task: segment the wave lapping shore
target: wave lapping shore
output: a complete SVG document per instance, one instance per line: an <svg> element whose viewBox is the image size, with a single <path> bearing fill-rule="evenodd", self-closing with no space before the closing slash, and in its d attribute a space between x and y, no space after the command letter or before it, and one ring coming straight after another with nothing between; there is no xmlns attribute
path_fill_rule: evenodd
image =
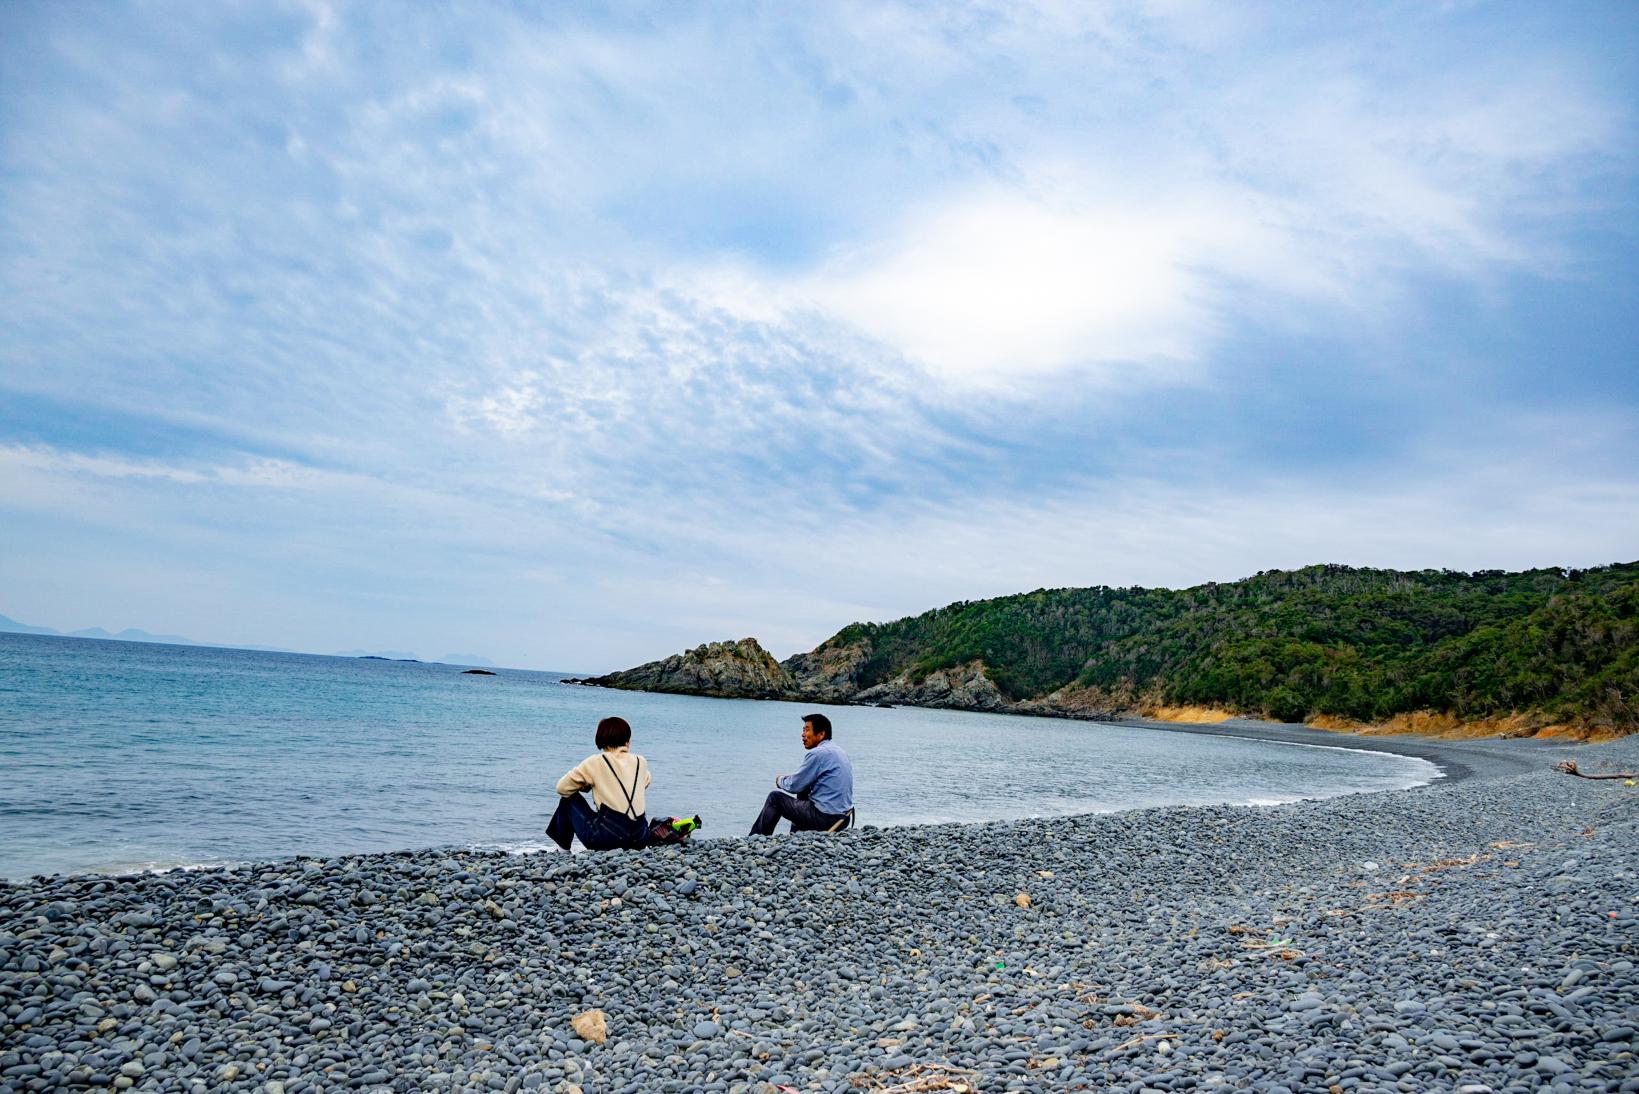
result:
<svg viewBox="0 0 1639 1094"><path fill-rule="evenodd" d="M517 855L441 850L124 877L43 878L0 887L0 1092L110 1086L143 1090L580 1090L593 1092L869 1090L936 1076L978 1090L1638 1090L1639 790L1549 772L1570 749L1496 749L1463 757L1473 776L1416 789L1272 807L1185 807L1081 817L710 842L638 853ZM1573 750L1583 771L1639 763L1639 740ZM569 1021L594 1007L607 1016L607 1042L581 1041Z"/></svg>

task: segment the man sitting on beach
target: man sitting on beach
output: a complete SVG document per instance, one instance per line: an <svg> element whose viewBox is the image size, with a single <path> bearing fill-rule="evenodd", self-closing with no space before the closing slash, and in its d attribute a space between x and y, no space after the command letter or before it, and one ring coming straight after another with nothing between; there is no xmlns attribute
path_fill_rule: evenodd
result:
<svg viewBox="0 0 1639 1094"><path fill-rule="evenodd" d="M771 835L781 819L790 820L792 831L831 831L849 822L853 804L853 776L851 762L846 753L833 743L831 722L824 714L814 713L803 717L802 740L806 754L798 772L775 777L776 790L770 793L751 830L751 835Z"/></svg>

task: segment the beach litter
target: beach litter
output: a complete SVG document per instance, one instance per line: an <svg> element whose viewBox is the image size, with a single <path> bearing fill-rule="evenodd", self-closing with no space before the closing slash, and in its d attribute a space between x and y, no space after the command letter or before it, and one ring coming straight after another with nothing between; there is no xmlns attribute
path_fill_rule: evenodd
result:
<svg viewBox="0 0 1639 1094"><path fill-rule="evenodd" d="M1625 780L1625 785L1635 785L1634 780L1639 778L1639 772L1622 772L1598 774L1590 774L1580 771L1575 761L1567 760L1555 765L1554 770L1580 778L1594 780Z"/></svg>
<svg viewBox="0 0 1639 1094"><path fill-rule="evenodd" d="M1138 1003L1117 1004L1121 1011L1114 1016L1111 1024L1117 1027L1132 1027L1147 1022L1158 1021L1166 1017L1163 1013ZM1097 1024L1083 1021L1084 1028L1093 1028ZM1146 1038L1139 1038L1128 1045L1137 1043Z"/></svg>
<svg viewBox="0 0 1639 1094"><path fill-rule="evenodd" d="M604 1013L599 1008L578 1014L571 1019L571 1027L580 1038L598 1044L603 1044L607 1037L607 1025Z"/></svg>
<svg viewBox="0 0 1639 1094"><path fill-rule="evenodd" d="M1170 1051L1170 1045L1168 1041L1174 1034L1166 1032L1160 1032L1138 1035L1105 1051L1107 1056L1115 1055L1152 1040L1160 1040L1162 1045L1166 1045L1163 1054Z"/></svg>
<svg viewBox="0 0 1639 1094"><path fill-rule="evenodd" d="M1271 956L1287 962L1302 956L1302 952L1294 948L1294 939L1279 937L1272 932L1267 939L1242 938L1240 943L1243 949L1249 950L1258 956ZM1246 929L1238 930L1232 927L1230 932L1235 934L1247 933Z"/></svg>
<svg viewBox="0 0 1639 1094"><path fill-rule="evenodd" d="M919 1094L935 1091L949 1091L955 1094L981 1094L977 1081L977 1072L940 1063L919 1063L888 1071L883 1071L874 1076L856 1075L849 1079L850 1086L877 1094ZM884 1076L893 1081L884 1081Z"/></svg>

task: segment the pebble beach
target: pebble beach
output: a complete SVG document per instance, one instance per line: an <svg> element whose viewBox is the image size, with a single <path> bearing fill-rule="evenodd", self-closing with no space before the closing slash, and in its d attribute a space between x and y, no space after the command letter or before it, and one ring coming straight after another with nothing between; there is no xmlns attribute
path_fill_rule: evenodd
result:
<svg viewBox="0 0 1639 1094"><path fill-rule="evenodd" d="M1591 746L1400 739L1366 745L1434 758L1448 775L1428 787L1266 807L1180 807L1066 818L716 840L639 852L513 855L441 849L118 877L50 877L0 884L0 1092L96 1088L173 1091L461 1090L623 1092L1206 1090L1318 1091L1639 1091L1639 789L1553 773L1553 762L1572 757L1585 772L1639 769L1639 738ZM606 1037L583 1040L571 1022L598 1010ZM751 818L707 817L715 831L739 831ZM1349 743L1290 728L1277 739Z"/></svg>

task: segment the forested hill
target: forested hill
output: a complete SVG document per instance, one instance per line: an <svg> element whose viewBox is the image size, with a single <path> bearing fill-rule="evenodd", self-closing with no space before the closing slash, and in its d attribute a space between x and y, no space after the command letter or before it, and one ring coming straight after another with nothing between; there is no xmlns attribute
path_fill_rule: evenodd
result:
<svg viewBox="0 0 1639 1094"><path fill-rule="evenodd" d="M891 623L850 625L812 651L777 662L754 639L712 643L635 668L582 682L608 687L735 697L918 705L1098 718L1202 707L1283 720L1339 725L1445 721L1448 729L1523 732L1554 725L1581 731L1631 732L1639 728L1639 562L1577 570L1543 569L1521 572L1390 571L1327 565L1262 573L1244 580L1179 590L1102 587L1052 590L956 604Z"/></svg>
<svg viewBox="0 0 1639 1094"><path fill-rule="evenodd" d="M1577 725L1631 730L1639 725L1639 562L1579 570L1540 569L1521 572L1392 571L1321 565L1179 590L1103 587L1049 590L949 606L891 623L850 625L813 652L788 661L850 659L855 691L915 680L977 662L1009 705L1043 698L1068 687L1151 704L1214 706L1291 721L1321 714L1374 723L1414 710L1444 712L1466 719L1523 712Z"/></svg>

